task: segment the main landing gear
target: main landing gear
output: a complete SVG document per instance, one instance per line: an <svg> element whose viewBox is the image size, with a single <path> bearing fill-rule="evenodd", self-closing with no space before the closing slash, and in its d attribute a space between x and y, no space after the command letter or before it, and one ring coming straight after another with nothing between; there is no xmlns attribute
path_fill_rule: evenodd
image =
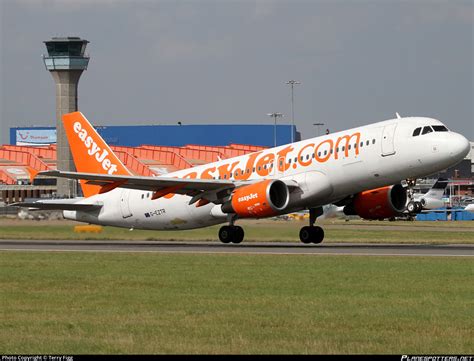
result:
<svg viewBox="0 0 474 361"><path fill-rule="evenodd" d="M302 243L307 244L311 243L318 244L322 242L324 238L324 230L318 226L314 226L317 217L323 214L322 206L317 208L312 208L309 210L310 214L309 220L310 224L309 226L302 227L299 234L300 239Z"/></svg>
<svg viewBox="0 0 474 361"><path fill-rule="evenodd" d="M236 222L237 216L235 215L229 215L228 217L229 225L223 226L220 229L218 234L219 240L223 243L233 243L237 244L242 242L244 238L244 231L242 227L234 225L235 220Z"/></svg>
<svg viewBox="0 0 474 361"><path fill-rule="evenodd" d="M244 231L242 227L233 225L229 225L227 226L222 226L219 231L218 235L221 242L226 243L233 243L237 244L242 242L244 238Z"/></svg>

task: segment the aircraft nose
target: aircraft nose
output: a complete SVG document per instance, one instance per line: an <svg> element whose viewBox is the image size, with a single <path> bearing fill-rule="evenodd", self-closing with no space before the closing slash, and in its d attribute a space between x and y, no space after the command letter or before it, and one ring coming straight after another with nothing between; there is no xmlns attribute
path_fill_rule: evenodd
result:
<svg viewBox="0 0 474 361"><path fill-rule="evenodd" d="M462 135L457 133L453 133L451 134L450 145L450 156L457 159L462 160L469 153L470 149L470 142Z"/></svg>

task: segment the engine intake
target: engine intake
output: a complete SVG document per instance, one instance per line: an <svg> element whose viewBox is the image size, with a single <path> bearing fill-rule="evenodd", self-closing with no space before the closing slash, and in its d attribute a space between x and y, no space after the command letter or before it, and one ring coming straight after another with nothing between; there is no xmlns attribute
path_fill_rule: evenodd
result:
<svg viewBox="0 0 474 361"><path fill-rule="evenodd" d="M289 200L289 190L285 183L279 180L266 180L254 184L245 186L238 188L234 191L230 200L222 205L222 211L225 213L235 213L244 218L257 218L274 216L287 207Z"/></svg>
<svg viewBox="0 0 474 361"><path fill-rule="evenodd" d="M347 215L357 215L365 219L382 219L394 217L404 211L407 199L406 189L400 184L393 185L366 191L357 194L354 199L353 202L344 208L344 213Z"/></svg>

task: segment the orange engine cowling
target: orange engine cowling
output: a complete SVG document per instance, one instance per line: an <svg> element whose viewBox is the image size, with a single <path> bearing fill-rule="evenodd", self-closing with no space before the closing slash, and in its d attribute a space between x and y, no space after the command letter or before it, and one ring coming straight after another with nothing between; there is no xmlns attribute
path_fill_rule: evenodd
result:
<svg viewBox="0 0 474 361"><path fill-rule="evenodd" d="M348 206L344 209L344 213L357 215L365 219L381 219L394 217L404 211L407 198L406 189L400 184L395 184L395 185L369 190L357 194L354 199L352 204Z"/></svg>
<svg viewBox="0 0 474 361"><path fill-rule="evenodd" d="M243 218L249 218L253 217L257 218L274 216L284 209L288 205L289 199L289 191L286 184L279 180L267 180L253 184L238 188L234 191L230 200L222 205L222 211L225 213L235 213Z"/></svg>

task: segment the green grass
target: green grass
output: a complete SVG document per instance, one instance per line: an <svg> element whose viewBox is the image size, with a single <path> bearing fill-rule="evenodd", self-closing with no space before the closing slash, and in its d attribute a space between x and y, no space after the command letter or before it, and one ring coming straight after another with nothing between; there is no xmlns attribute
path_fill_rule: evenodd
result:
<svg viewBox="0 0 474 361"><path fill-rule="evenodd" d="M0 354L148 353L324 353L465 354L473 352L473 261L466 258L428 258L333 256L216 255L145 254L134 253L0 252Z"/></svg>
<svg viewBox="0 0 474 361"><path fill-rule="evenodd" d="M342 222L332 223L328 222L321 224L325 230L325 243L333 242L406 243L444 244L449 243L474 243L474 222L444 222L440 223L422 222ZM41 221L39 222L28 222L9 225L0 225L0 239L55 239L66 240L70 239L127 240L183 240L187 241L198 240L217 241L218 226L184 231L153 231L135 230L131 231L127 229L114 227L104 227L102 233L73 233L73 225L64 225L60 224L48 225ZM245 230L245 241L284 241L299 242L298 234L301 227L307 223L297 221L289 222L265 221L261 222L251 221L239 221ZM456 228L451 224L457 224Z"/></svg>

